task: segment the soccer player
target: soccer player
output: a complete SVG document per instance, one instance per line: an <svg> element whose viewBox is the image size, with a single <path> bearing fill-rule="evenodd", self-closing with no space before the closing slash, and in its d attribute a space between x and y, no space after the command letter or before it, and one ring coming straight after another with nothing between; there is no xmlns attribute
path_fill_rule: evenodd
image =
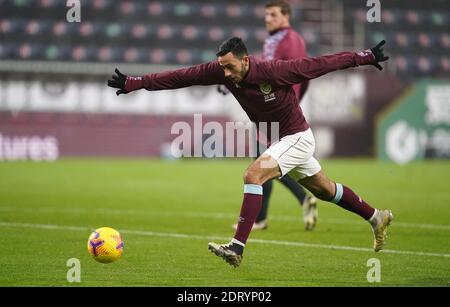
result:
<svg viewBox="0 0 450 307"><path fill-rule="evenodd" d="M290 19L292 12L290 5L286 2L282 0L269 1L265 6L265 25L266 29L269 34L264 43L262 55L263 60L281 59L286 60L307 57L306 46L301 35L292 29L290 23ZM296 198L303 209L303 219L306 230L313 230L315 226L318 217L317 200L314 196L308 196L303 187L290 176L283 176L278 180L286 187L287 187ZM263 198L262 207L256 219L253 229L266 229L268 226L267 217L269 202L273 187L273 181L269 180L263 184ZM300 102L304 95L308 85L308 80L300 84L296 84L292 86L298 100ZM238 224L234 224L236 230Z"/></svg>
<svg viewBox="0 0 450 307"><path fill-rule="evenodd" d="M181 69L150 74L139 77L126 76L116 69L116 74L108 82L108 86L118 89L115 94L119 95L142 89L151 91L173 89L197 85L211 85L224 84L237 100L249 117L257 126L261 123L278 123L280 140L272 145L246 169L244 176L244 195L237 229L231 241L225 244L208 243L208 248L231 265L238 267L242 262L244 248L256 218L262 206L262 185L269 180L288 174L305 187L319 199L334 203L343 208L359 215L371 225L374 236L374 248L376 252L382 249L387 236L387 228L393 218L391 210L379 210L372 207L348 187L329 179L321 168L320 164L313 156L315 145L313 134L303 114L292 85L315 78L336 70L365 65L373 65L381 70L380 62L386 61L388 57L384 55L382 47L386 41L380 42L377 46L359 53L353 52L343 52L321 57L284 60L261 61L253 56L249 56L244 42L238 37L232 37L221 44L217 53L217 60Z"/></svg>

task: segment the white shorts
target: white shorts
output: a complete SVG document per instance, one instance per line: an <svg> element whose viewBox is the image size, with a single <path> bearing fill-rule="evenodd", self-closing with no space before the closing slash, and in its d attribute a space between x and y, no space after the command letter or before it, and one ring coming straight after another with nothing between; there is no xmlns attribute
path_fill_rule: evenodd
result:
<svg viewBox="0 0 450 307"><path fill-rule="evenodd" d="M297 181L306 177L313 176L321 170L321 167L319 163L313 156L315 148L315 140L311 129L284 137L278 142L270 146L263 154L267 154L277 161L281 171L282 175L281 177L288 174Z"/></svg>

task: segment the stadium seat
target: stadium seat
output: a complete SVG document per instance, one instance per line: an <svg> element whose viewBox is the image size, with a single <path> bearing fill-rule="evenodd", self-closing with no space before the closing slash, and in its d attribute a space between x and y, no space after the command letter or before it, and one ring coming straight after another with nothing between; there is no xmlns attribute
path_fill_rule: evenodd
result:
<svg viewBox="0 0 450 307"><path fill-rule="evenodd" d="M401 73L405 73L409 71L412 64L406 57L400 55L395 57L395 61L396 69Z"/></svg>
<svg viewBox="0 0 450 307"><path fill-rule="evenodd" d="M149 3L147 9L149 16L161 16L166 13L170 9L168 4L163 2L153 1Z"/></svg>
<svg viewBox="0 0 450 307"><path fill-rule="evenodd" d="M231 18L235 18L240 17L244 14L243 10L243 6L241 6L237 4L230 4L226 6L226 11L227 17Z"/></svg>
<svg viewBox="0 0 450 307"><path fill-rule="evenodd" d="M219 27L211 27L208 31L208 39L214 42L222 41L228 34L225 32L224 32L223 28Z"/></svg>
<svg viewBox="0 0 450 307"><path fill-rule="evenodd" d="M446 33L442 33L439 40L442 47L445 48L450 49L450 34Z"/></svg>
<svg viewBox="0 0 450 307"><path fill-rule="evenodd" d="M121 14L125 16L134 15L136 12L137 8L136 3L135 3L131 1L122 1L120 4L120 10Z"/></svg>
<svg viewBox="0 0 450 307"><path fill-rule="evenodd" d="M178 29L168 24L161 24L163 25L159 25L156 30L156 35L158 39L165 40L174 38L177 34L178 36Z"/></svg>
<svg viewBox="0 0 450 307"><path fill-rule="evenodd" d="M130 48L126 48L123 53L123 58L122 60L127 63L135 63L142 62L145 56L144 54L144 50L135 48L133 47L128 47Z"/></svg>
<svg viewBox="0 0 450 307"><path fill-rule="evenodd" d="M19 1L10 1L12 6L13 6L20 9L29 7L33 6L39 2L36 0L21 0Z"/></svg>
<svg viewBox="0 0 450 307"><path fill-rule="evenodd" d="M1 42L0 43L0 59L9 59L13 57L14 51L14 45L10 44L5 44Z"/></svg>
<svg viewBox="0 0 450 307"><path fill-rule="evenodd" d="M97 11L105 10L110 10L114 4L114 1L110 0L93 0L88 2L92 5L92 8Z"/></svg>
<svg viewBox="0 0 450 307"><path fill-rule="evenodd" d="M437 37L434 34L420 33L418 35L418 42L421 48L430 48L435 45L437 41Z"/></svg>
<svg viewBox="0 0 450 307"><path fill-rule="evenodd" d="M146 25L142 23L138 23L131 26L130 35L135 39L147 39L151 38L154 33L154 31L153 27Z"/></svg>
<svg viewBox="0 0 450 307"><path fill-rule="evenodd" d="M186 49L182 49L177 51L175 56L178 64L187 64L193 62L192 60L193 54L188 50Z"/></svg>
<svg viewBox="0 0 450 307"><path fill-rule="evenodd" d="M100 30L101 29L97 26L95 26L90 22L86 21L86 22L81 23L79 27L79 35L84 38L87 38L95 36Z"/></svg>
<svg viewBox="0 0 450 307"><path fill-rule="evenodd" d="M167 49L158 48L150 50L149 58L151 62L151 63L158 64L165 64L176 63L176 58L175 51L170 49Z"/></svg>
<svg viewBox="0 0 450 307"><path fill-rule="evenodd" d="M213 18L217 15L217 8L213 4L207 3L208 4L203 4L199 7L199 11L202 17L206 19Z"/></svg>
<svg viewBox="0 0 450 307"><path fill-rule="evenodd" d="M53 45L49 45L45 50L45 59L47 60L60 61L66 61L70 60L71 48L66 46Z"/></svg>
<svg viewBox="0 0 450 307"><path fill-rule="evenodd" d="M88 46L84 46L78 45L80 46L75 46L72 50L71 56L73 61L94 61L96 60L97 50L95 47Z"/></svg>
<svg viewBox="0 0 450 307"><path fill-rule="evenodd" d="M18 34L22 34L25 33L26 27L26 22L22 19L4 19L0 21L0 30L4 38L9 38L14 39L16 38Z"/></svg>
<svg viewBox="0 0 450 307"><path fill-rule="evenodd" d="M437 67L437 64L432 57L423 56L419 56L416 61L416 65L418 70L420 73L421 74L430 74L436 71Z"/></svg>
<svg viewBox="0 0 450 307"><path fill-rule="evenodd" d="M113 50L111 47L105 46L106 47L102 47L97 50L97 61L103 62L107 62L112 61L113 57Z"/></svg>
<svg viewBox="0 0 450 307"><path fill-rule="evenodd" d="M201 39L203 35L200 35L204 33L198 28L194 26L186 26L181 29L181 37L185 40L190 41L198 39Z"/></svg>
<svg viewBox="0 0 450 307"><path fill-rule="evenodd" d="M41 0L37 2L40 8L44 9L48 9L57 7L58 5L58 1L56 0Z"/></svg>
<svg viewBox="0 0 450 307"><path fill-rule="evenodd" d="M215 60L216 58L216 51L214 50L206 50L201 52L201 58L199 59L199 63L204 63Z"/></svg>
<svg viewBox="0 0 450 307"><path fill-rule="evenodd" d="M406 12L405 13L405 20L408 22L409 26L419 26L422 22L424 18L424 14L419 11L409 10Z"/></svg>
<svg viewBox="0 0 450 307"><path fill-rule="evenodd" d="M433 12L428 12L426 15L426 22L428 27L434 30L447 30L450 25L450 13L447 11L437 12L439 11L431 11Z"/></svg>
<svg viewBox="0 0 450 307"><path fill-rule="evenodd" d="M120 38L124 33L124 25L116 22L112 22L114 23L110 23L103 28L103 33L110 39L116 38Z"/></svg>
<svg viewBox="0 0 450 307"><path fill-rule="evenodd" d="M50 30L50 22L43 20L31 20L26 23L25 27L25 31L28 36L37 36L41 35L42 36L46 36L49 34Z"/></svg>
<svg viewBox="0 0 450 307"><path fill-rule="evenodd" d="M33 45L28 43L24 43L18 46L17 55L19 59L24 60L37 60L42 58L44 51L44 49L42 45L38 44Z"/></svg>
<svg viewBox="0 0 450 307"><path fill-rule="evenodd" d="M52 31L51 32L53 36L58 37L71 35L70 30L75 30L75 28L69 26L70 24L66 22L62 21L58 21L60 22L55 22L52 27Z"/></svg>
<svg viewBox="0 0 450 307"><path fill-rule="evenodd" d="M442 56L439 61L439 65L441 72L446 73L450 73L450 58L448 57Z"/></svg>
<svg viewBox="0 0 450 307"><path fill-rule="evenodd" d="M236 36L240 37L244 40L248 40L250 35L250 33L246 28L240 27L236 27L231 30L231 34L232 36Z"/></svg>
<svg viewBox="0 0 450 307"><path fill-rule="evenodd" d="M382 15L381 17L383 22L390 26L393 26L401 23L402 21L402 16L401 12L395 10L385 9L382 11Z"/></svg>
<svg viewBox="0 0 450 307"><path fill-rule="evenodd" d="M253 16L256 20L260 20L264 18L265 16L265 6L263 5L255 5L253 8Z"/></svg>
<svg viewBox="0 0 450 307"><path fill-rule="evenodd" d="M173 8L174 15L178 17L183 17L191 15L198 9L196 5L194 4L190 4L187 2L178 2L180 3L176 3Z"/></svg>

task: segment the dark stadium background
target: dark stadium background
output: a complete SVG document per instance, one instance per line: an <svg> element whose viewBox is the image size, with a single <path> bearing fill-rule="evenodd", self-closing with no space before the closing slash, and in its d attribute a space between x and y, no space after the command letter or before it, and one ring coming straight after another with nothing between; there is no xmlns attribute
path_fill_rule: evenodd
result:
<svg viewBox="0 0 450 307"><path fill-rule="evenodd" d="M264 1L123 1L103 0L81 1L81 22L68 22L66 1L46 0L2 0L0 14L0 139L2 160L53 160L60 157L111 156L145 157L167 155L166 148L174 136L170 134L170 128L177 120L192 123L194 113L202 113L204 121L247 121L246 117L232 97L221 97L214 87L197 87L174 91L151 93L144 91L116 98L112 89L106 87L106 81L117 67L127 74L138 75L215 60L215 51L222 40L233 35L242 36L252 53L259 54L266 34L264 27ZM423 80L443 80L448 89L450 73L450 18L448 0L381 1L381 22L367 22L366 16L371 7L366 5L366 1L299 0L290 2L294 8L293 25L305 38L310 57L346 50L358 51L373 46L382 39L387 39L387 51L391 57L382 72L369 68L337 72L313 81L304 104L306 114L316 133L318 157L362 156L389 159L389 155L381 153L377 135L386 131L380 128L379 120L395 102ZM439 134L440 150L433 147L431 132L427 131L428 142L418 150L416 160L426 156L450 157L449 120L439 123L445 134ZM448 115L448 96L447 101L440 110Z"/></svg>

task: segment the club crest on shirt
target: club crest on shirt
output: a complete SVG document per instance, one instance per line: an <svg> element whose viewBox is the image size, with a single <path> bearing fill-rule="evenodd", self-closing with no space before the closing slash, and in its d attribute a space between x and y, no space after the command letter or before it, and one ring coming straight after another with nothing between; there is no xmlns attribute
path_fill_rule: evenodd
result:
<svg viewBox="0 0 450 307"><path fill-rule="evenodd" d="M272 89L272 86L269 84L260 84L259 87L260 87L260 91L264 94L264 102L268 102L276 99L275 94L276 93L271 93Z"/></svg>
<svg viewBox="0 0 450 307"><path fill-rule="evenodd" d="M272 91L272 86L269 84L260 84L259 86L262 93L267 95L268 94Z"/></svg>

